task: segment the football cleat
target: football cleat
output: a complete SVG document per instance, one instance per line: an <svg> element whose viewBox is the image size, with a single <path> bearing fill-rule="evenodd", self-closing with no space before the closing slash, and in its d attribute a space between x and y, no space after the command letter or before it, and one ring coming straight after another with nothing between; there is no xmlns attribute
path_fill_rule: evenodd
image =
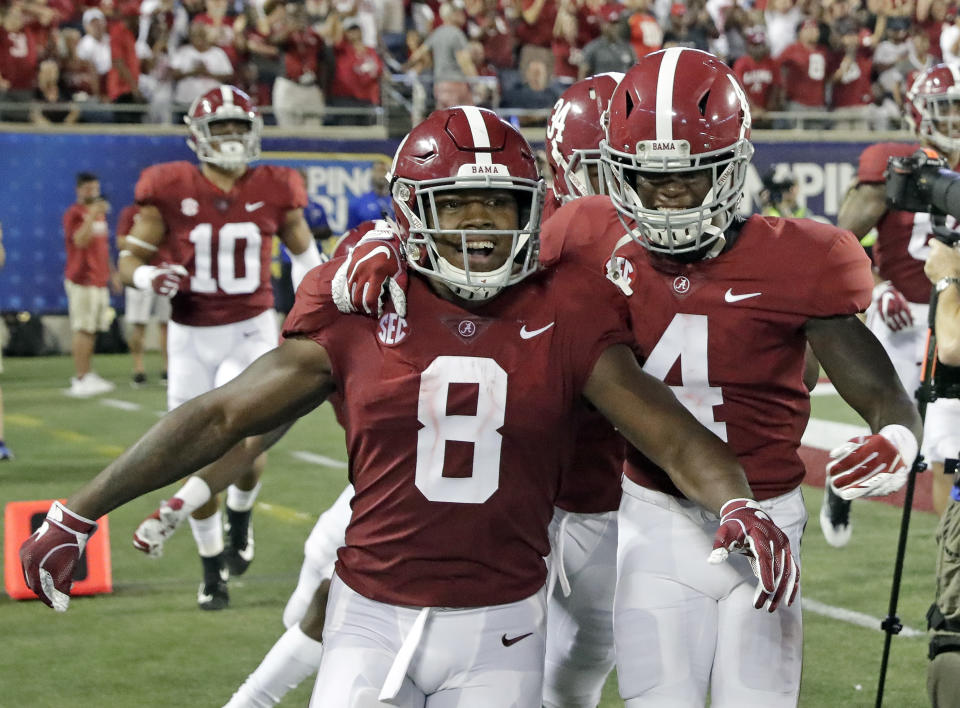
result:
<svg viewBox="0 0 960 708"><path fill-rule="evenodd" d="M222 553L212 557L201 557L203 568L203 580L198 589L197 601L200 609L210 611L215 611L227 608L229 604L229 596L227 584L230 573L224 566L224 559Z"/></svg>
<svg viewBox="0 0 960 708"><path fill-rule="evenodd" d="M239 576L245 572L254 558L255 549L253 529L251 521L252 511L236 511L226 507L224 526L225 535L224 560L231 575Z"/></svg>
<svg viewBox="0 0 960 708"><path fill-rule="evenodd" d="M176 496L170 499L163 501L158 509L145 519L137 528L134 534L133 543L134 547L154 558L162 557L164 542L171 537L182 522L189 516L183 508L184 501Z"/></svg>
<svg viewBox="0 0 960 708"><path fill-rule="evenodd" d="M830 546L837 548L845 547L852 536L852 525L850 521L850 512L851 502L843 499L832 491L828 483L825 489L824 500L820 510L819 519L820 526L825 539Z"/></svg>
<svg viewBox="0 0 960 708"><path fill-rule="evenodd" d="M141 388L147 384L147 375L143 372L136 372L132 375L131 382L131 388Z"/></svg>

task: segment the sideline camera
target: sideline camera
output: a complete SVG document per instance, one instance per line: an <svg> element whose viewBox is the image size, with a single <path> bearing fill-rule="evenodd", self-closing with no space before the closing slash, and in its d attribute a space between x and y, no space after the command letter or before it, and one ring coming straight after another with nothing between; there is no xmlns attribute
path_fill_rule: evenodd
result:
<svg viewBox="0 0 960 708"><path fill-rule="evenodd" d="M932 149L922 148L910 156L889 158L885 173L887 202L893 208L906 211L931 213L934 217L948 215L960 220L960 174L949 169L945 160ZM960 234L939 226L934 229L934 236L948 245L953 245L960 241Z"/></svg>

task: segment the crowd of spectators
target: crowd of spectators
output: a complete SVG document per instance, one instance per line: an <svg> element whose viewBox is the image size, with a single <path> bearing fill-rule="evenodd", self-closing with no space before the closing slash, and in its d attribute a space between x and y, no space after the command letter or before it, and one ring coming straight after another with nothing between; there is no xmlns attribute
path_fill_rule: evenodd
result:
<svg viewBox="0 0 960 708"><path fill-rule="evenodd" d="M470 102L514 112L521 121L550 107L565 87L580 77L606 71L625 71L638 57L668 46L694 47L715 53L732 66L743 82L759 127L778 127L767 115L770 111L815 112L842 109L834 124L882 129L895 123L912 75L941 60L960 61L959 0L600 0L145 0L0 0L0 119L64 124L77 121L158 122L174 121L194 98L221 81L238 85L269 109L267 120L284 126L370 122L386 87L408 97L416 84L424 90L428 109Z"/></svg>

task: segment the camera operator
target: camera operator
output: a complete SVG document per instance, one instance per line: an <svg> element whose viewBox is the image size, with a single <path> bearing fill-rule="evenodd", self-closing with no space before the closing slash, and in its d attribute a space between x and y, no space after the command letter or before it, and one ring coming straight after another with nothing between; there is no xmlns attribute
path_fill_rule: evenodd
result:
<svg viewBox="0 0 960 708"><path fill-rule="evenodd" d="M928 613L929 627L933 633L930 644L927 686L933 708L960 707L960 475L957 459L948 460L948 470L952 466L954 474L950 477L953 487L938 528L936 538L938 546L936 598ZM948 383L955 389L960 387L960 369L949 369L960 365L960 248L937 241L931 241L925 272L936 292L936 307L934 329L937 345L938 365L935 380L941 371L947 371ZM955 449L953 455L960 458L960 449Z"/></svg>
<svg viewBox="0 0 960 708"><path fill-rule="evenodd" d="M908 157L921 147L933 149L952 168L960 161L960 67L940 64L920 74L907 93L905 109L919 142L911 144L881 143L868 147L861 156L856 180L846 195L838 216L838 226L851 230L861 240L875 226L878 232L873 254L876 284L873 301L867 312L867 323L887 351L907 391L917 391L925 347L930 286L923 269L934 224L928 209L916 212L888 206L885 191L887 161L891 157ZM951 486L943 473L943 459L956 453L960 428L960 400L941 399L927 406L922 453L932 469L934 508L942 513ZM831 494L828 487L820 514L820 525L829 544L843 546L850 538L849 503Z"/></svg>

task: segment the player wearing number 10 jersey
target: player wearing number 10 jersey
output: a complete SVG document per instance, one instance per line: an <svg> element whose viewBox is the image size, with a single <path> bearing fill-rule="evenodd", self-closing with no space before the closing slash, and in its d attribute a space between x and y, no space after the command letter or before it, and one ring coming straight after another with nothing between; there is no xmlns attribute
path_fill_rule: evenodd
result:
<svg viewBox="0 0 960 708"><path fill-rule="evenodd" d="M269 270L273 237L278 236L291 254L295 285L321 258L302 213L308 199L301 175L291 168L248 164L259 156L262 120L248 96L234 87L222 86L197 99L185 119L189 129L188 145L198 154L200 166L178 161L145 168L134 190L140 216L121 254L119 269L126 282L142 289L152 288L174 294L168 337L168 405L171 409L232 379L254 360L277 345L278 337ZM228 489L227 512L230 545L226 557L217 498L212 498L195 510L191 524L204 567L204 580L197 597L202 609L220 609L228 603L223 562L235 573L244 571L253 554L249 514L259 487L258 477L265 460L238 455L237 482ZM174 265L148 265L159 248L170 254ZM209 495L199 479L187 483L199 487L198 502Z"/></svg>

